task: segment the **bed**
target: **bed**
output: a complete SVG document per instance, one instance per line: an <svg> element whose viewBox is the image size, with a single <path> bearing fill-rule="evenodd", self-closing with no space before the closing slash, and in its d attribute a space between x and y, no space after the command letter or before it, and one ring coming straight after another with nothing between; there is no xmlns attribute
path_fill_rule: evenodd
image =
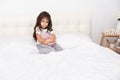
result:
<svg viewBox="0 0 120 80"><path fill-rule="evenodd" d="M85 16L75 17L79 20L73 22L74 20L70 17L64 17L64 20L60 19L61 17L56 18L56 15L53 19L54 26L54 27L57 26L55 30L56 31L57 41L58 44L63 47L63 51L56 52L52 52L48 54L39 54L35 44L36 44L31 35L32 29L29 27L35 23L31 21L27 21L27 17L25 21L24 21L19 18L11 18L14 20L10 22L8 19L8 23L12 23L10 28L9 26L5 25L4 21L1 20L3 24L1 24L0 28L1 28L0 49L0 80L120 80L120 75L119 77L120 71L120 55L114 52L107 48L102 47L97 44L93 42L89 35L90 35L90 18L89 16ZM6 26L6 29L3 28L3 25ZM24 23L24 25L20 24L17 23ZM59 26L58 22L61 22ZM15 29L10 29L11 27L14 28ZM31 30L27 32L26 31L26 30ZM56 19L58 21L54 22ZM71 20L73 20L72 23L71 22L70 24ZM29 23L30 24L25 24L25 23ZM67 25L67 29L65 28Z"/></svg>

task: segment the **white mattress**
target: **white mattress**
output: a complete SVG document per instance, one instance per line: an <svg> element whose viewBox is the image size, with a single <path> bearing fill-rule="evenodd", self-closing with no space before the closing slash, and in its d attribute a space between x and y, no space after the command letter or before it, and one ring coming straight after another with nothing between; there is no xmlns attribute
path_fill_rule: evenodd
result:
<svg viewBox="0 0 120 80"><path fill-rule="evenodd" d="M57 37L57 41L59 45L61 45L64 49L63 51L57 52L50 52L52 53L46 55L42 54L39 54L32 37L29 36L25 37L17 37L11 38L13 37L7 38L1 38L0 41L0 80L120 80L120 75L119 77L120 71L120 55L119 55L112 51L106 48L104 48L92 42L91 39L83 35L79 34L79 35L70 34L66 34L64 35L60 35Z"/></svg>

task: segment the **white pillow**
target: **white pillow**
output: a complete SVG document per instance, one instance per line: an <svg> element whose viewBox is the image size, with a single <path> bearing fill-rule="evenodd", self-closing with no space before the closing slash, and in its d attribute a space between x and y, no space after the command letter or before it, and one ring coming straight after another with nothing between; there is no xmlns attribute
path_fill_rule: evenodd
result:
<svg viewBox="0 0 120 80"><path fill-rule="evenodd" d="M67 34L57 35L57 43L64 49L68 49L72 48L77 47L84 44L88 42L89 42L93 41L88 37L80 33L75 34L69 33L71 34Z"/></svg>

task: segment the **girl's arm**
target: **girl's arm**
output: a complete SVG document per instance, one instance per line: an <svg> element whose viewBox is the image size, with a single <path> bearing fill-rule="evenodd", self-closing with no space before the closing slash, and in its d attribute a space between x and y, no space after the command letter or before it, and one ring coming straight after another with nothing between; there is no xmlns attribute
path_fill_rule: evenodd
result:
<svg viewBox="0 0 120 80"><path fill-rule="evenodd" d="M56 41L56 37L55 34L52 34L50 38L46 40L46 41L50 43L51 42L55 42Z"/></svg>
<svg viewBox="0 0 120 80"><path fill-rule="evenodd" d="M37 39L40 43L48 45L47 44L50 42L43 40L45 39L42 39L41 35L37 34L36 35Z"/></svg>
<svg viewBox="0 0 120 80"><path fill-rule="evenodd" d="M51 42L57 41L56 40L56 38L55 34L52 34L50 38Z"/></svg>

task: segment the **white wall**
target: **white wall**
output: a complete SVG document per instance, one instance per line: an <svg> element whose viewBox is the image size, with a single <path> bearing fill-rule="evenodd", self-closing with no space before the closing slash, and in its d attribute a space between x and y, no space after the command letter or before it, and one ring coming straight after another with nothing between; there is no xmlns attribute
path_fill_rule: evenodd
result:
<svg viewBox="0 0 120 80"><path fill-rule="evenodd" d="M120 4L119 6L120 0L0 0L0 16L7 15L32 15L37 16L41 11L45 10L51 13L57 12L64 13L77 13L75 12L82 14L90 14L92 17L92 29L91 36L93 40L97 43L99 43L101 38L101 32L105 30L103 29L110 28L116 28L116 25L117 21L116 17L120 11Z"/></svg>
<svg viewBox="0 0 120 80"><path fill-rule="evenodd" d="M91 9L93 10L91 10L92 12L92 16L93 14L92 19L92 35L91 35L94 41L98 43L100 42L102 34L101 36L101 32L105 30L106 29L112 28L116 28L117 22L117 17L119 13L120 15L120 0L92 0L92 3L93 5Z"/></svg>

